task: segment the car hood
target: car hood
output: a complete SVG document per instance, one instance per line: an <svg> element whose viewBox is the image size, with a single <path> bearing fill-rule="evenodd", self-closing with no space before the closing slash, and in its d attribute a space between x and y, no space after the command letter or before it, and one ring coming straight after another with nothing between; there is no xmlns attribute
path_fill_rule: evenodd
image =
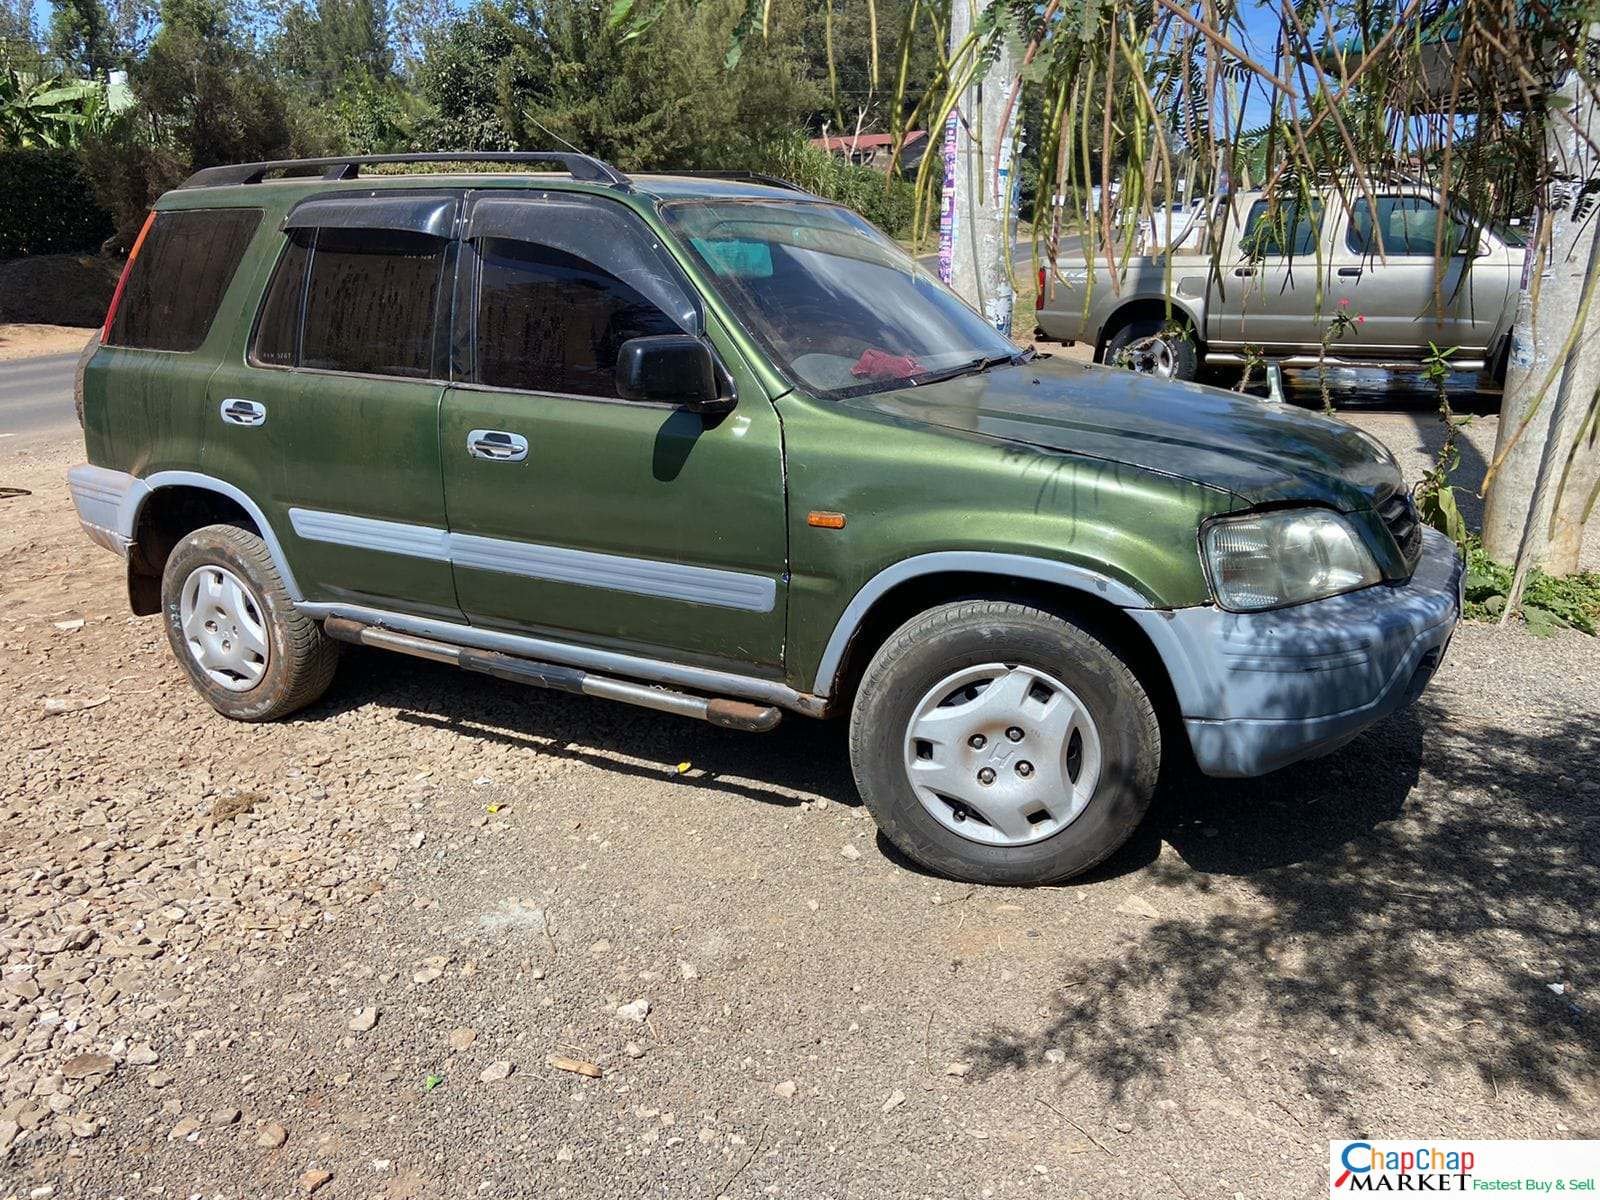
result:
<svg viewBox="0 0 1600 1200"><path fill-rule="evenodd" d="M1048 358L944 381L850 398L844 403L901 419L1022 444L1130 465L1231 492L1250 505L1292 501L1325 504L1347 512L1370 507L1402 483L1394 459L1376 443L1343 422L1211 387L1160 380L1126 371Z"/></svg>

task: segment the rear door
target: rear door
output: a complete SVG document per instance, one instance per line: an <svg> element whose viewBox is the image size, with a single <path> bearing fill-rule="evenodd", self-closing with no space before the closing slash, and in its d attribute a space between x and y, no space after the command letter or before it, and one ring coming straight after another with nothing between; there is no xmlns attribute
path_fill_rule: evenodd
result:
<svg viewBox="0 0 1600 1200"><path fill-rule="evenodd" d="M1378 192L1370 201L1362 195L1352 199L1349 220L1337 248L1339 261L1335 277L1335 302L1348 299L1350 311L1363 317L1358 343L1395 355L1418 356L1427 352L1429 343L1477 352L1485 349L1498 327L1507 303L1509 273L1499 259L1474 260L1469 254L1469 230L1448 213L1443 228L1442 272L1437 268L1435 254L1440 208L1431 198L1412 194Z"/></svg>
<svg viewBox="0 0 1600 1200"><path fill-rule="evenodd" d="M264 291L253 331L210 381L206 470L246 491L264 507L306 599L396 610L460 620L444 538L446 524L438 441L439 410L448 371L448 325L459 197L437 193L397 194L370 192L309 199L286 218L282 249Z"/></svg>
<svg viewBox="0 0 1600 1200"><path fill-rule="evenodd" d="M1274 205L1263 199L1254 200L1244 214L1234 260L1219 263L1220 280L1212 285L1207 321L1207 342L1215 348L1259 347L1271 355L1312 348L1318 343L1319 309L1327 307L1324 300L1326 260L1322 246L1324 206L1319 196L1306 202L1287 198Z"/></svg>
<svg viewBox="0 0 1600 1200"><path fill-rule="evenodd" d="M717 349L719 331L708 329L696 295L643 219L621 203L596 196L503 193L475 198L467 215L458 308L467 336L459 352L458 383L447 393L440 428L457 595L471 622L675 660L742 669L782 665L787 543L781 429L770 401L724 342L721 360L738 405L730 414L702 415L665 404L621 400L613 383L617 352L629 338L684 331L703 336Z"/></svg>

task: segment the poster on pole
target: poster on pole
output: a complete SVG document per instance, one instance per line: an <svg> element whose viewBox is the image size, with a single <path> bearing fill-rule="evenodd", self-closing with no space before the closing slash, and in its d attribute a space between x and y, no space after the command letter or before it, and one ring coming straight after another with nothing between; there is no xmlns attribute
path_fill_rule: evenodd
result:
<svg viewBox="0 0 1600 1200"><path fill-rule="evenodd" d="M940 232L938 267L940 280L948 285L952 282L953 272L952 266L956 224L955 193L958 119L953 111L946 123L943 150L944 175L941 203Z"/></svg>

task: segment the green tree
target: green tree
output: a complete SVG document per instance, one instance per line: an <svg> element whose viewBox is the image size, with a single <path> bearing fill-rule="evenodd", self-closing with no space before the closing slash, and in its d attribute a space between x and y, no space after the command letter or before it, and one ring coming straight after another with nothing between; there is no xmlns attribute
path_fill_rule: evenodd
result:
<svg viewBox="0 0 1600 1200"><path fill-rule="evenodd" d="M103 0L56 0L48 32L47 43L49 51L69 72L92 78L102 77L120 64L113 20Z"/></svg>

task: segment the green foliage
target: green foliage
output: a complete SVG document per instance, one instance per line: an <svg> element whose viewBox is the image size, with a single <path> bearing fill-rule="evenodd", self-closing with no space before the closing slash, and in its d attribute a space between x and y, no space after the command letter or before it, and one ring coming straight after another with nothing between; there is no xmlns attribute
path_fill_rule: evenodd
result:
<svg viewBox="0 0 1600 1200"><path fill-rule="evenodd" d="M119 55L112 18L103 0L55 0L47 42L51 54L73 73L93 78L102 75L117 65Z"/></svg>
<svg viewBox="0 0 1600 1200"><path fill-rule="evenodd" d="M62 77L40 81L14 69L0 70L0 149L46 148L57 149L76 147L85 138L104 129L110 118L104 86L99 83Z"/></svg>
<svg viewBox="0 0 1600 1200"><path fill-rule="evenodd" d="M1565 576L1550 576L1534 568L1529 574L1519 608L1530 632L1540 636L1551 636L1557 628L1572 628L1594 636L1600 629L1600 572L1587 572ZM1503 614L1514 574L1512 566L1491 559L1476 539L1471 539L1466 548L1466 615L1474 620L1498 619Z"/></svg>
<svg viewBox="0 0 1600 1200"><path fill-rule="evenodd" d="M1444 533L1460 547L1467 547L1470 534L1455 497L1455 490L1451 481L1462 460L1456 442L1459 431L1470 423L1471 417L1455 418L1450 404L1446 384L1451 370L1449 360L1459 347L1441 348L1430 341L1430 353L1425 360L1421 378L1435 387L1439 402L1439 416L1445 427L1445 436L1433 465L1417 485L1416 498L1420 514L1424 523Z"/></svg>
<svg viewBox="0 0 1600 1200"><path fill-rule="evenodd" d="M0 258L32 254L66 253L95 249L112 231L111 215L99 205L80 168L78 154L71 150L28 149L0 151L0 195L7 199L0 207Z"/></svg>
<svg viewBox="0 0 1600 1200"><path fill-rule="evenodd" d="M668 7L649 28L633 37L611 25L607 8L578 0L511 0L480 6L433 40L418 78L423 92L438 116L419 125L415 140L430 149L560 148L569 144L630 170L744 167L758 148L797 126L818 99L794 42L778 36L752 43L736 69L724 67L726 45L743 6L735 0L705 0L697 6Z"/></svg>

